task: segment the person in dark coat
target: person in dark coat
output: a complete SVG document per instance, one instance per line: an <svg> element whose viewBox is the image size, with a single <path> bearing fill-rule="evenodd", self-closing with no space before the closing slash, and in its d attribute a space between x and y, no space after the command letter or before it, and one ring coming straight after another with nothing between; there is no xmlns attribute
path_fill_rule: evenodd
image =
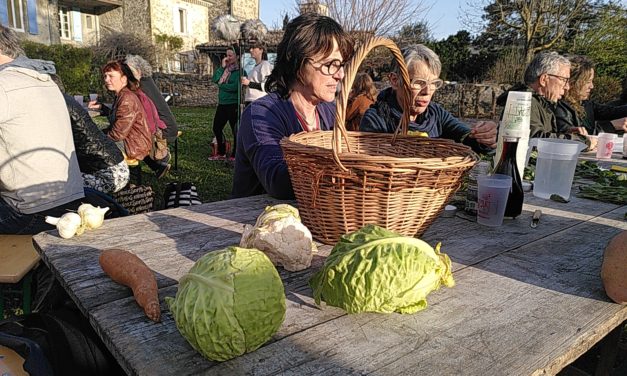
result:
<svg viewBox="0 0 627 376"><path fill-rule="evenodd" d="M468 146L478 153L486 154L491 152L496 145L497 125L492 121L480 121L472 128L459 120L437 103L431 101L436 90L443 86L444 81L439 78L441 71L441 61L435 52L423 45L419 44L406 47L403 51L403 57L408 69L411 91L409 132L429 137L450 139ZM402 79L398 62L392 60L392 70L389 76L391 87L385 89L380 92L374 104L365 113L361 121L359 130L367 132L386 133L394 133L402 116L401 95Z"/></svg>
<svg viewBox="0 0 627 376"><path fill-rule="evenodd" d="M609 121L626 117L627 115L627 105L617 106L602 104L589 99L591 91L594 87L593 83L595 71L593 62L589 58L578 55L570 57L571 66L569 88L564 97L557 103L556 114L558 129L565 133L570 132L593 135L602 132L610 132L615 133L617 130L613 127L606 129L600 127L597 121Z"/></svg>
<svg viewBox="0 0 627 376"><path fill-rule="evenodd" d="M144 59L138 55L129 55L126 56L125 60L133 72L140 81L140 88L148 97L152 101L156 108L160 119L165 123L166 127L163 131L163 136L170 142L174 142L178 134L178 126L175 118L164 98L160 90L157 86L152 76L152 66Z"/></svg>
<svg viewBox="0 0 627 376"><path fill-rule="evenodd" d="M70 118L74 143L80 170L83 178L84 187L89 187L101 192L110 194L119 191L127 185L129 180L129 170L122 153L115 143L104 134L93 121L84 107L71 96L65 93L65 88L62 81L58 75L52 73L51 77L62 92Z"/></svg>
<svg viewBox="0 0 627 376"><path fill-rule="evenodd" d="M605 132L615 132L619 134L624 134L627 130L627 117L623 118L609 121L599 121L597 124L599 129ZM622 91L618 99L607 103L608 106L623 106L627 105L627 76L622 81Z"/></svg>

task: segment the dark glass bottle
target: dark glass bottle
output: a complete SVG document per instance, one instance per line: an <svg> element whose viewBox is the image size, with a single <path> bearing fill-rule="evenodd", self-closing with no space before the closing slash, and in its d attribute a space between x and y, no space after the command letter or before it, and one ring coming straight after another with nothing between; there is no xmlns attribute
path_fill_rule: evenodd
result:
<svg viewBox="0 0 627 376"><path fill-rule="evenodd" d="M521 214L524 198L524 194L521 177L517 165L516 156L518 144L518 138L503 137L503 147L500 159L495 168L494 173L512 176L512 187L509 193L504 216L508 218L515 218Z"/></svg>

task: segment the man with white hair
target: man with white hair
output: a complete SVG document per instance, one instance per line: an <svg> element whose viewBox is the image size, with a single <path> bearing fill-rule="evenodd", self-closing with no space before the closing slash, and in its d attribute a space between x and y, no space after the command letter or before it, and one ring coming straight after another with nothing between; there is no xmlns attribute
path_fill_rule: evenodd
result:
<svg viewBox="0 0 627 376"><path fill-rule="evenodd" d="M10 29L0 25L0 234L33 234L54 228L43 220L46 215L61 216L69 207L76 209L84 195L82 181L73 141L69 115L62 95L57 86L46 73L54 73L55 69L51 62L25 58L16 36Z"/></svg>
<svg viewBox="0 0 627 376"><path fill-rule="evenodd" d="M530 137L549 138L571 138L572 135L559 132L556 121L555 110L558 100L562 98L569 89L570 71L570 61L565 57L560 55L555 52L544 52L536 55L525 70L524 79L526 86L533 91L530 119ZM499 98L499 104L503 104L505 97Z"/></svg>

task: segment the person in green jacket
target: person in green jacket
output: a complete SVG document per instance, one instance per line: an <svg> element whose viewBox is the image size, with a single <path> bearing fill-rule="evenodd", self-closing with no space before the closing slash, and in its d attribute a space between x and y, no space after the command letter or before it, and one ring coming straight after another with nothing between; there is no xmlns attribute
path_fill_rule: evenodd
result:
<svg viewBox="0 0 627 376"><path fill-rule="evenodd" d="M226 52L226 56L221 60L221 67L216 70L213 75L213 82L218 85L218 104L213 121L213 130L218 146L218 150L217 155L208 157L211 160L225 160L228 156L230 160L234 160L236 140L237 140L238 116L240 75L239 58L238 52L236 46L229 46ZM230 124L234 139L231 157L226 155L226 142L223 130L227 122Z"/></svg>

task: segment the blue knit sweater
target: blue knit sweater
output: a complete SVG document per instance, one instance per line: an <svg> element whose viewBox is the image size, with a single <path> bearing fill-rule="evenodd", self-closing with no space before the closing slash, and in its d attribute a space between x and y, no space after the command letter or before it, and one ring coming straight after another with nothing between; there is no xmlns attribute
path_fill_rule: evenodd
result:
<svg viewBox="0 0 627 376"><path fill-rule="evenodd" d="M295 109L291 101L282 98L276 93L269 94L251 103L244 111L241 118L237 142L235 167L232 194L232 198L243 197L266 193L278 199L293 199L294 195L287 166L279 143L282 138L304 131L297 118ZM320 103L317 108L320 119L320 126L322 130L329 130L333 128L335 113L335 103Z"/></svg>

